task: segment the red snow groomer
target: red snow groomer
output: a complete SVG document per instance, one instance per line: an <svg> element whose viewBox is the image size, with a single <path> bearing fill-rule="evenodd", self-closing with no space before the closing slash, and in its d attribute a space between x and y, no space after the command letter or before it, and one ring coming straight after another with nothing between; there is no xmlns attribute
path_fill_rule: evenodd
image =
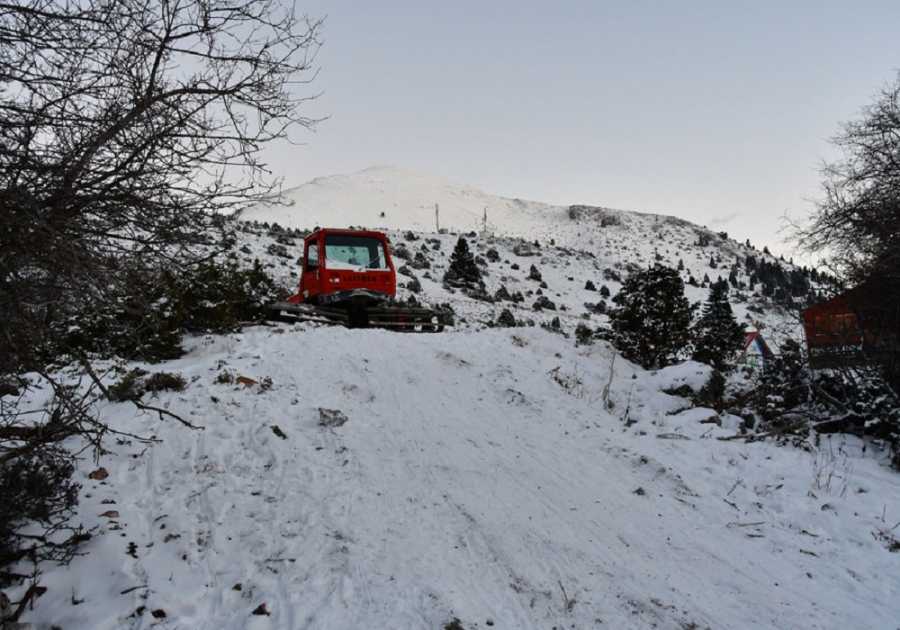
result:
<svg viewBox="0 0 900 630"><path fill-rule="evenodd" d="M282 318L344 325L348 327L380 327L403 331L440 332L446 326L454 325L451 311L396 302L396 273L386 235L377 231L325 228L316 230L304 239L301 275L298 293L284 301L273 304L269 307Z"/></svg>

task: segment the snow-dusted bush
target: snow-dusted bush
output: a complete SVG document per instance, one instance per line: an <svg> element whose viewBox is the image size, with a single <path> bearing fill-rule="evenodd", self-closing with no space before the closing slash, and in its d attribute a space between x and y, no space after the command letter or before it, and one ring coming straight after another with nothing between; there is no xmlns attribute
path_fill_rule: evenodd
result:
<svg viewBox="0 0 900 630"><path fill-rule="evenodd" d="M36 563L42 559L68 560L84 534L74 530L70 536L56 536L63 528L67 518L77 503L79 485L72 481L74 466L71 454L53 444L28 450L15 457L0 462L0 588L14 583L14 577L6 571L11 565L26 559ZM33 526L27 530L28 524L35 524L45 533L37 537Z"/></svg>
<svg viewBox="0 0 900 630"><path fill-rule="evenodd" d="M186 380L179 374L167 372L159 372L151 374L141 368L136 368L126 373L118 382L107 388L109 400L120 402L140 399L146 392L173 391L182 391L187 385Z"/></svg>
<svg viewBox="0 0 900 630"><path fill-rule="evenodd" d="M756 391L755 411L760 415L765 425L779 424L787 412L795 409L809 402L810 388L807 367L799 343L793 340L787 340L780 348L778 354L770 361L762 375Z"/></svg>
<svg viewBox="0 0 900 630"><path fill-rule="evenodd" d="M873 368L861 368L852 370L830 370L817 374L814 383L814 392L821 407L827 407L833 420L829 423L837 430L854 432L884 441L891 446L893 453L893 465L900 470L900 401L895 393L877 369Z"/></svg>
<svg viewBox="0 0 900 630"><path fill-rule="evenodd" d="M590 345L593 341L594 331L588 326L580 322L576 327L575 332L576 345Z"/></svg>
<svg viewBox="0 0 900 630"><path fill-rule="evenodd" d="M726 387L726 380L723 374L718 369L714 369L711 373L707 381L694 398L694 402L700 406L709 407L719 411L723 410Z"/></svg>
<svg viewBox="0 0 900 630"><path fill-rule="evenodd" d="M516 327L517 323L515 317L509 309L503 309L497 319L495 325L499 327Z"/></svg>
<svg viewBox="0 0 900 630"><path fill-rule="evenodd" d="M185 273L174 273L167 269L125 269L114 282L113 301L98 303L87 301L82 304L70 305L64 310L66 317L57 321L58 341L50 350L55 354L88 352L149 360L165 360L182 355L181 341L183 333L205 331L222 332L234 330L243 322L261 319L265 313L265 304L283 297L283 293L257 260L250 269L242 269L232 262L221 263L207 262L194 266Z"/></svg>

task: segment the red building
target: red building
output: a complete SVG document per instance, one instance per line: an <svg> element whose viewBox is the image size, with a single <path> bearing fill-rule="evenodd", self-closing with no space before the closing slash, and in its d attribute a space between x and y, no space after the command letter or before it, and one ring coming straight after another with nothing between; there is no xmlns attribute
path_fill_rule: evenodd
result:
<svg viewBox="0 0 900 630"><path fill-rule="evenodd" d="M893 359L898 349L898 323L900 319L900 306L888 297L889 293L879 291L876 283L867 283L838 295L826 301L807 308L803 313L803 321L811 368L822 368L847 366Z"/></svg>

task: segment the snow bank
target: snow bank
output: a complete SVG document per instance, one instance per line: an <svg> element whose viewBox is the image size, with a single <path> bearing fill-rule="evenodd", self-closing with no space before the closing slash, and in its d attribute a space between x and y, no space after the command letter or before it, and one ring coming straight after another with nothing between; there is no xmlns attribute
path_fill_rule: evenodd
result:
<svg viewBox="0 0 900 630"><path fill-rule="evenodd" d="M439 628L456 616L465 628L887 628L896 625L900 567L873 533L900 520L900 479L851 438L828 438L811 451L714 439L729 433L692 412L669 416L674 398L659 391L676 383L698 384L703 370L689 363L651 375L617 358L607 410L600 395L609 378L612 350L604 344L578 348L561 337L535 328L421 335L300 327L252 328L238 335L196 338L188 356L150 369L182 372L190 384L183 393L160 393L156 402L205 427L198 432L136 412L127 404L108 404L102 411L116 429L158 437L155 446L114 438L98 463L110 472L103 482L86 478L96 463L82 462L84 490L79 519L98 533L68 569L49 569L42 581L49 589L26 619L41 627L86 628L298 629ZM216 382L223 370L259 381L246 384ZM320 410L339 410L346 422L320 422L337 415Z"/></svg>

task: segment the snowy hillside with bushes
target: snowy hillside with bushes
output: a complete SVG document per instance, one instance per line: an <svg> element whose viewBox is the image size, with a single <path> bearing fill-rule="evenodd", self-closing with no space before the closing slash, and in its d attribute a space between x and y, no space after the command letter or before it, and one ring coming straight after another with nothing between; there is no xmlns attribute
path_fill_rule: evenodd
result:
<svg viewBox="0 0 900 630"><path fill-rule="evenodd" d="M391 167L376 167L353 174L319 178L283 193L284 206L260 206L241 213L240 251L234 254L248 265L255 257L265 261L285 286L295 287L299 279L298 257L302 256L302 235L316 227L362 227L385 230L392 241L402 298L412 294L431 303L449 303L463 315L463 325L485 326L507 307L519 321L551 322L554 316L571 332L583 318L598 325L605 321L604 312L626 278L635 271L657 263L678 269L690 300L698 304L706 298L710 284L722 279L730 283L732 304L740 321L750 328L767 328L775 341L797 334L796 320L783 307L803 303L820 285L821 279L816 272L800 268L721 234L674 217L587 206L564 207L502 198L437 178ZM494 298L502 288L501 298L492 303L445 290L442 279L458 236L466 238L482 270L487 295ZM441 208L441 234L434 227L434 202ZM522 301L504 299L519 293Z"/></svg>
<svg viewBox="0 0 900 630"><path fill-rule="evenodd" d="M0 392L18 418L50 416L61 400L85 403L87 426L103 428L102 448L88 442L91 432L59 440L76 458L70 480L79 485L73 517L48 539L70 532L80 544L69 565L17 563L16 583L3 591L13 601L30 603L18 617L35 628L352 629L372 627L447 630L498 628L887 628L897 617L900 485L887 441L783 425L797 370L785 354L768 374L742 363L721 372L688 359L696 339L687 336L654 371L626 359L643 341L610 343L611 313L655 278L677 290L680 318L695 320L712 297L730 303L739 324L762 331L773 347L797 337L796 307L816 291L823 278L722 235L671 217L579 206L563 208L500 199L388 168L313 182L292 192L294 206L257 208L223 224L227 249L182 275L157 267L123 270L114 301L94 319L60 319L55 358L47 371L21 374ZM328 226L386 227L398 273L398 299L452 308L457 324L438 335L262 321L263 306L297 287L304 235L319 222L318 207L330 210ZM427 193L446 209L447 228L437 231L417 218ZM465 250L474 281L445 282L455 252ZM377 183L395 204L373 216L361 203ZM489 206L487 230L463 222L481 203Z"/></svg>
<svg viewBox="0 0 900 630"><path fill-rule="evenodd" d="M121 402L108 402L99 409L114 430L153 438L150 443L120 435L97 460L83 459L76 474L84 488L75 521L92 530L92 538L68 568L48 568L40 581L47 590L24 618L40 628L190 628L194 629L477 628L890 628L896 621L897 554L890 552L892 526L899 519L900 478L858 439L836 435L799 448L733 440L741 418L690 403L709 375L709 368L692 362L650 373L621 359L605 342L583 347L539 328L423 335L278 324L227 335L194 337L181 359L158 364L97 365L112 386L134 368L180 375L174 391L149 392L145 401L173 411L200 428L193 430Z"/></svg>

